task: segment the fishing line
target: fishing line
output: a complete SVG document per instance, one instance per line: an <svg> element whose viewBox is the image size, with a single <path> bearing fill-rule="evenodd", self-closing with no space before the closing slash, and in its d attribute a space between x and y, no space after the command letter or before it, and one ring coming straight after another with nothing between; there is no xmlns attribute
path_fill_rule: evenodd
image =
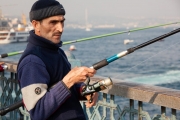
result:
<svg viewBox="0 0 180 120"><path fill-rule="evenodd" d="M174 47L179 44L180 44L180 41L176 43L172 45L171 45L165 49L161 51L160 51L157 53L148 58L134 66L131 67L123 72L119 72L121 73L117 75L113 78L115 78L122 75L123 74L131 70L132 69L133 69L138 66L142 64L143 63L144 63L149 60L161 53L162 53L173 47Z"/></svg>

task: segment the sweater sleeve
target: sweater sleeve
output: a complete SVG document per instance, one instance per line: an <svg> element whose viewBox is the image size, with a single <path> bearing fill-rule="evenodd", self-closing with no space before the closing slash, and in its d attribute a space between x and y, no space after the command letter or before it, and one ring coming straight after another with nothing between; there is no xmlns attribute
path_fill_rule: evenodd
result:
<svg viewBox="0 0 180 120"><path fill-rule="evenodd" d="M21 90L23 98L24 104L29 112L31 117L31 119L38 120L44 120L46 119L54 113L66 100L67 99L70 97L71 93L63 83L62 81L58 82L54 87L49 90L48 91L48 87L47 87L50 81L50 77L42 60L36 56L34 55L28 55L23 59L19 65L18 70L18 76L20 83Z"/></svg>

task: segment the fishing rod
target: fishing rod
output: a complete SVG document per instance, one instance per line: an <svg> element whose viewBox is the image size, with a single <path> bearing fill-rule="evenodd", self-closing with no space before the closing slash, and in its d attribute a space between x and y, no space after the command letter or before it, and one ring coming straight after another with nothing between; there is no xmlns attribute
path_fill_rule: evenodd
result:
<svg viewBox="0 0 180 120"><path fill-rule="evenodd" d="M71 44L74 43L86 41L94 39L106 37L120 34L128 33L142 30L154 28L164 26L175 24L179 24L180 22L174 22L170 23L162 24L153 26L138 28L130 30L123 31L119 32L117 32L106 34L101 35L97 36L90 37L86 38L79 39L65 42L63 42L63 45ZM3 58L16 55L21 54L25 51L17 51L15 52L5 53L0 55L0 58Z"/></svg>
<svg viewBox="0 0 180 120"><path fill-rule="evenodd" d="M93 69L97 70L105 66L114 61L131 53L146 46L163 39L179 32L180 32L180 28L177 29L172 31L166 34L164 34L160 36L148 41L134 47L128 49L112 56L106 59L102 60L101 61L94 64L89 68L93 68ZM6 113L16 109L22 106L23 106L23 102L22 100L15 103L14 104L4 108L0 109L0 114L1 116L6 114ZM92 85L88 85L89 83L90 80L88 78L85 82L86 86L84 87L82 91L82 95L84 95L89 94L89 90L91 90L88 86L90 86L92 87ZM105 79L102 83L104 82L105 85L107 81L107 85L111 84L110 83L110 80L105 81ZM100 83L95 84L97 85L102 84Z"/></svg>
<svg viewBox="0 0 180 120"><path fill-rule="evenodd" d="M18 51L14 52L6 53L0 55L0 58L3 58L16 55L21 54L24 52L23 49L22 51Z"/></svg>

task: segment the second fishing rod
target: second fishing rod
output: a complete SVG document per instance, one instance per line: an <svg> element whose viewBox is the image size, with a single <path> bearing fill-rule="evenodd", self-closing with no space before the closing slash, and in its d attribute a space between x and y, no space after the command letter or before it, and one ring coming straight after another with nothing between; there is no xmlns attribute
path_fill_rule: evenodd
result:
<svg viewBox="0 0 180 120"><path fill-rule="evenodd" d="M158 41L170 36L179 32L180 32L180 28L177 29L172 31L166 34L160 36L148 41L134 47L128 49L112 56L94 64L89 68L92 68L94 69L97 70L101 68L118 59L131 53L135 51L151 44ZM84 95L91 94L91 93L100 91L106 88L106 86L108 86L112 84L112 82L110 78L108 79L106 79L96 83L92 85L89 85L90 79L88 79L85 81L85 85L81 94L84 96ZM22 101L18 101L18 102L4 108L0 109L0 114L1 116L22 106L23 106L23 101L21 100ZM4 65L3 64L3 68L2 66L0 67L4 69L8 67ZM103 86L104 88L101 87Z"/></svg>
<svg viewBox="0 0 180 120"><path fill-rule="evenodd" d="M117 35L120 34L135 32L137 31L149 29L159 27L170 25L175 24L179 24L180 22L171 22L173 23L160 24L158 25L145 27L137 28L129 30L117 32L106 34L96 36L85 38L80 39L76 40L69 41L63 42L63 45L71 44L74 43L86 41L95 39L100 38L111 36ZM24 52L23 50L21 51L12 52L8 53L0 54L0 58L3 58L16 55L21 54Z"/></svg>

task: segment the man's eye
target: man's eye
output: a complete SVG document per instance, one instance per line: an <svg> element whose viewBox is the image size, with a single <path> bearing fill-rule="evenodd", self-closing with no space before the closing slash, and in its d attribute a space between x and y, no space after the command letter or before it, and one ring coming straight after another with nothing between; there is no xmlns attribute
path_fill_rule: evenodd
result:
<svg viewBox="0 0 180 120"><path fill-rule="evenodd" d="M65 19L60 22L62 23L66 22L65 21Z"/></svg>
<svg viewBox="0 0 180 120"><path fill-rule="evenodd" d="M50 23L55 24L56 24L56 21L53 21Z"/></svg>

